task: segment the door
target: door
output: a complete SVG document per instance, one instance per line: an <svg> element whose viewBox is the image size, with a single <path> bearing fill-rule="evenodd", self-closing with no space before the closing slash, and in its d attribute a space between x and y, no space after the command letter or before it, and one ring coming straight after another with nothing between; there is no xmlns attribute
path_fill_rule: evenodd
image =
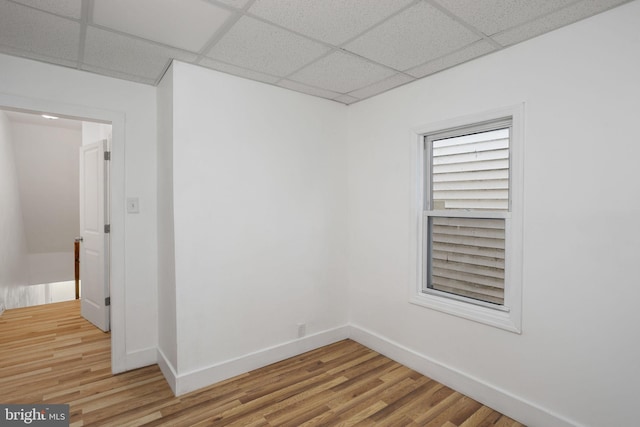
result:
<svg viewBox="0 0 640 427"><path fill-rule="evenodd" d="M109 247L108 220L108 168L106 152L107 140L96 142L80 147L80 266L81 292L81 313L83 317L105 332L110 329L109 292L109 270L108 265Z"/></svg>

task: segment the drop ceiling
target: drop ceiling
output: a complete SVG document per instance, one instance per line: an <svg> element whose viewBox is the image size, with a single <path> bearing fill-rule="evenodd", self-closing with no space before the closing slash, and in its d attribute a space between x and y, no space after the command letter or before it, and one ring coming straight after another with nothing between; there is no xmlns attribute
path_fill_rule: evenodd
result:
<svg viewBox="0 0 640 427"><path fill-rule="evenodd" d="M170 63L174 59L347 104L352 103L553 30L625 3L630 0L0 0L0 52L151 85L159 82Z"/></svg>

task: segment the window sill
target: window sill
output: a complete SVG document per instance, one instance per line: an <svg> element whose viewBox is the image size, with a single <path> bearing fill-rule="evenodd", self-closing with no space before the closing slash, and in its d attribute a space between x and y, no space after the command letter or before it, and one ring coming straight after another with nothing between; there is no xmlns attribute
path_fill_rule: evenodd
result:
<svg viewBox="0 0 640 427"><path fill-rule="evenodd" d="M521 333L520 321L512 310L505 310L494 308L486 307L437 295L433 295L422 292L420 292L410 297L409 303L432 309L463 318L518 334Z"/></svg>

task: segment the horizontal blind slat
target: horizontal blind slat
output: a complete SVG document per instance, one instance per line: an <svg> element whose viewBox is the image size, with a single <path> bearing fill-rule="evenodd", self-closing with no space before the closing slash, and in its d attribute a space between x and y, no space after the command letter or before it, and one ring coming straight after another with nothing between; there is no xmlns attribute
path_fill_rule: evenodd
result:
<svg viewBox="0 0 640 427"><path fill-rule="evenodd" d="M452 283L459 286L448 286L444 283L439 283L433 289L479 300L497 304L502 305L504 304L504 297L499 295L497 296L489 295L489 292L475 292L474 290L479 288L471 288L464 286L460 286L454 281L444 281L447 283Z"/></svg>
<svg viewBox="0 0 640 427"><path fill-rule="evenodd" d="M504 289L504 280L500 278L495 278L452 270L434 267L432 273L434 277L440 277L467 282L478 285L482 285L493 288Z"/></svg>
<svg viewBox="0 0 640 427"><path fill-rule="evenodd" d="M505 265L504 258L480 256L474 255L469 255L462 253L458 253L436 250L434 249L432 253L433 260L434 259L457 262L467 264L504 269Z"/></svg>
<svg viewBox="0 0 640 427"><path fill-rule="evenodd" d="M459 164L477 162L484 162L494 160L509 159L509 153L508 149L485 151L460 153L452 155L440 156L433 156L433 165L436 166L448 164Z"/></svg>
<svg viewBox="0 0 640 427"><path fill-rule="evenodd" d="M467 263L461 263L448 260L442 260L434 257L433 263L433 267L444 270L448 270L456 274L462 271L469 274L486 278L500 279L502 283L504 279L504 269L502 268L485 267ZM475 281L473 283L481 283ZM446 277L452 277L450 275Z"/></svg>
<svg viewBox="0 0 640 427"><path fill-rule="evenodd" d="M468 190L492 190L501 189L508 190L509 183L508 179L487 179L483 180L462 180L439 182L433 182L433 192L445 191Z"/></svg>
<svg viewBox="0 0 640 427"><path fill-rule="evenodd" d="M437 165L433 165L433 173L436 174L458 172L483 171L490 170L505 169L509 168L509 159L499 159L497 160L491 160L476 162L460 163Z"/></svg>
<svg viewBox="0 0 640 427"><path fill-rule="evenodd" d="M495 170L475 171L441 173L433 176L432 178L433 184L438 183L462 181L479 181L484 180L505 179L509 179L509 171L506 169L499 169Z"/></svg>
<svg viewBox="0 0 640 427"><path fill-rule="evenodd" d="M503 289L479 285L463 281L448 278L444 277L437 277L437 285L441 286L445 286L458 289L465 290L481 295L486 295L503 298Z"/></svg>
<svg viewBox="0 0 640 427"><path fill-rule="evenodd" d="M443 201L434 200L434 209L456 209L479 210L498 210L502 211L507 210L509 204L507 200L463 200L465 201L455 200ZM444 206L440 206L441 203Z"/></svg>
<svg viewBox="0 0 640 427"><path fill-rule="evenodd" d="M488 151L508 148L509 144L509 140L505 137L500 139L489 140L472 143L472 147L470 149L468 144L458 144L441 147L433 147L433 157L446 155L473 152Z"/></svg>
<svg viewBox="0 0 640 427"><path fill-rule="evenodd" d="M479 247L488 248L504 249L504 240L494 239L480 238L468 236L456 236L440 234L433 233L433 239L434 243L449 243L462 245L469 246L475 246Z"/></svg>
<svg viewBox="0 0 640 427"><path fill-rule="evenodd" d="M475 218L440 217L431 217L432 225L451 226L477 228L504 229L504 219Z"/></svg>
<svg viewBox="0 0 640 427"><path fill-rule="evenodd" d="M504 228L500 229L492 228L466 227L454 226L438 225L434 224L432 229L434 234L443 235L450 235L470 237L477 237L504 240L505 236Z"/></svg>
<svg viewBox="0 0 640 427"><path fill-rule="evenodd" d="M504 249L498 248L493 248L477 246L470 246L446 242L433 242L433 249L439 251L465 255L486 257L487 258L491 258L504 259L505 255Z"/></svg>
<svg viewBox="0 0 640 427"><path fill-rule="evenodd" d="M508 201L508 189L494 190L462 190L436 191L434 188L434 200L503 200Z"/></svg>
<svg viewBox="0 0 640 427"><path fill-rule="evenodd" d="M476 142L480 142L492 139L503 139L509 137L509 128L502 128L493 130L452 137L453 138L436 139L432 142L433 146L437 148L455 145L470 144Z"/></svg>

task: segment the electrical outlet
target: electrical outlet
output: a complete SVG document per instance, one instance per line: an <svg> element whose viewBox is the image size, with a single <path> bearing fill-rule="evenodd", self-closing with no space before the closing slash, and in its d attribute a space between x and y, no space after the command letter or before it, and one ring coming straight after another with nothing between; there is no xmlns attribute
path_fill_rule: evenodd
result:
<svg viewBox="0 0 640 427"><path fill-rule="evenodd" d="M298 338L304 337L306 334L306 324L304 323L300 323L297 325L298 329Z"/></svg>

